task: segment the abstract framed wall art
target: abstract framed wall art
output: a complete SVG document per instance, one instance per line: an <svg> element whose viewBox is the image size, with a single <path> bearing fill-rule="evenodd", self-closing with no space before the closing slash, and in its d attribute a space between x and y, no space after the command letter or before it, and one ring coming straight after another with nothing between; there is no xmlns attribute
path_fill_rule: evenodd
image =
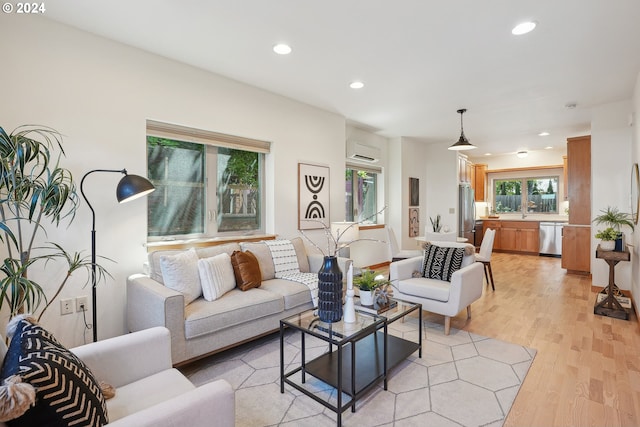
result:
<svg viewBox="0 0 640 427"><path fill-rule="evenodd" d="M419 179L417 178L411 178L410 176L409 181L409 206L415 207L419 206Z"/></svg>
<svg viewBox="0 0 640 427"><path fill-rule="evenodd" d="M329 203L330 199L329 182L329 167L303 163L299 163L298 166L298 229L303 230L324 228L329 226Z"/></svg>
<svg viewBox="0 0 640 427"><path fill-rule="evenodd" d="M420 228L419 212L419 208L409 208L409 237L415 237L419 236Z"/></svg>

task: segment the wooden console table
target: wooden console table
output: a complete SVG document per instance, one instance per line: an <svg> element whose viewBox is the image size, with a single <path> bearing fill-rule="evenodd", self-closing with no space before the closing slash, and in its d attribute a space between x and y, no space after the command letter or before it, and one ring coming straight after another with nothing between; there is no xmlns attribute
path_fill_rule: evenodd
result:
<svg viewBox="0 0 640 427"><path fill-rule="evenodd" d="M596 250L596 257L605 260L609 266L609 279L607 287L607 297L599 303L594 306L594 314L602 315L619 319L628 320L629 316L629 311L623 307L615 297L615 290L616 288L614 276L615 265L621 261L630 261L630 252L626 247L624 251L602 251L599 245Z"/></svg>

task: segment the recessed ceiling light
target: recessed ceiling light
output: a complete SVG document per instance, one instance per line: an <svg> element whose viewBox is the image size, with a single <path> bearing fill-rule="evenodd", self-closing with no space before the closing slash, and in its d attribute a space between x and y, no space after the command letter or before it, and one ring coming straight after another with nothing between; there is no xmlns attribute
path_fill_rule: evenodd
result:
<svg viewBox="0 0 640 427"><path fill-rule="evenodd" d="M547 150L553 149L553 147L552 146L548 146L544 148Z"/></svg>
<svg viewBox="0 0 640 427"><path fill-rule="evenodd" d="M545 131L541 132L537 135L543 137L545 136L549 136L551 134L548 132Z"/></svg>
<svg viewBox="0 0 640 427"><path fill-rule="evenodd" d="M491 153L487 152L488 153L484 153L485 156L491 156Z"/></svg>
<svg viewBox="0 0 640 427"><path fill-rule="evenodd" d="M285 55L290 54L292 50L290 46L286 44L278 44L274 45L273 50L274 52L281 55Z"/></svg>
<svg viewBox="0 0 640 427"><path fill-rule="evenodd" d="M364 83L360 81L354 81L348 86L353 89L360 89L364 87Z"/></svg>
<svg viewBox="0 0 640 427"><path fill-rule="evenodd" d="M517 25L512 29L512 34L515 35L522 35L530 32L535 28L537 24L533 21L527 21L529 22L524 22Z"/></svg>

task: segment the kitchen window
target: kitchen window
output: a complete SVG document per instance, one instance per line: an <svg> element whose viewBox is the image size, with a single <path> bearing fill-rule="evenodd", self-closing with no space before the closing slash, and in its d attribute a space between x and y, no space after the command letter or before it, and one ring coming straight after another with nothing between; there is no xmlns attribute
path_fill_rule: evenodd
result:
<svg viewBox="0 0 640 427"><path fill-rule="evenodd" d="M542 176L540 177L532 177L505 179L493 179L493 191L494 209L496 213L507 213L511 212L524 213L541 213L558 214L558 192L559 176Z"/></svg>
<svg viewBox="0 0 640 427"><path fill-rule="evenodd" d="M264 182L264 158L270 143L149 121L147 125L147 144L148 178L157 188L148 198L148 240L209 237L217 235L230 235L263 230Z"/></svg>
<svg viewBox="0 0 640 427"><path fill-rule="evenodd" d="M346 187L345 190L345 220L360 222L364 225L377 223L377 213L378 180L381 170L370 168L366 168L356 165L347 165L345 180Z"/></svg>

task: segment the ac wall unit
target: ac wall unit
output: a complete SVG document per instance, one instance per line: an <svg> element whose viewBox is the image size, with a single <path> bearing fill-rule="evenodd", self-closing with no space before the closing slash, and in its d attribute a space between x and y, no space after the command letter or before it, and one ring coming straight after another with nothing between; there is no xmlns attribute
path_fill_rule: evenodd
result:
<svg viewBox="0 0 640 427"><path fill-rule="evenodd" d="M354 141L347 141L347 157L351 159L360 161L365 162L374 163L379 161L381 156L381 151L379 148L368 146L358 142Z"/></svg>

